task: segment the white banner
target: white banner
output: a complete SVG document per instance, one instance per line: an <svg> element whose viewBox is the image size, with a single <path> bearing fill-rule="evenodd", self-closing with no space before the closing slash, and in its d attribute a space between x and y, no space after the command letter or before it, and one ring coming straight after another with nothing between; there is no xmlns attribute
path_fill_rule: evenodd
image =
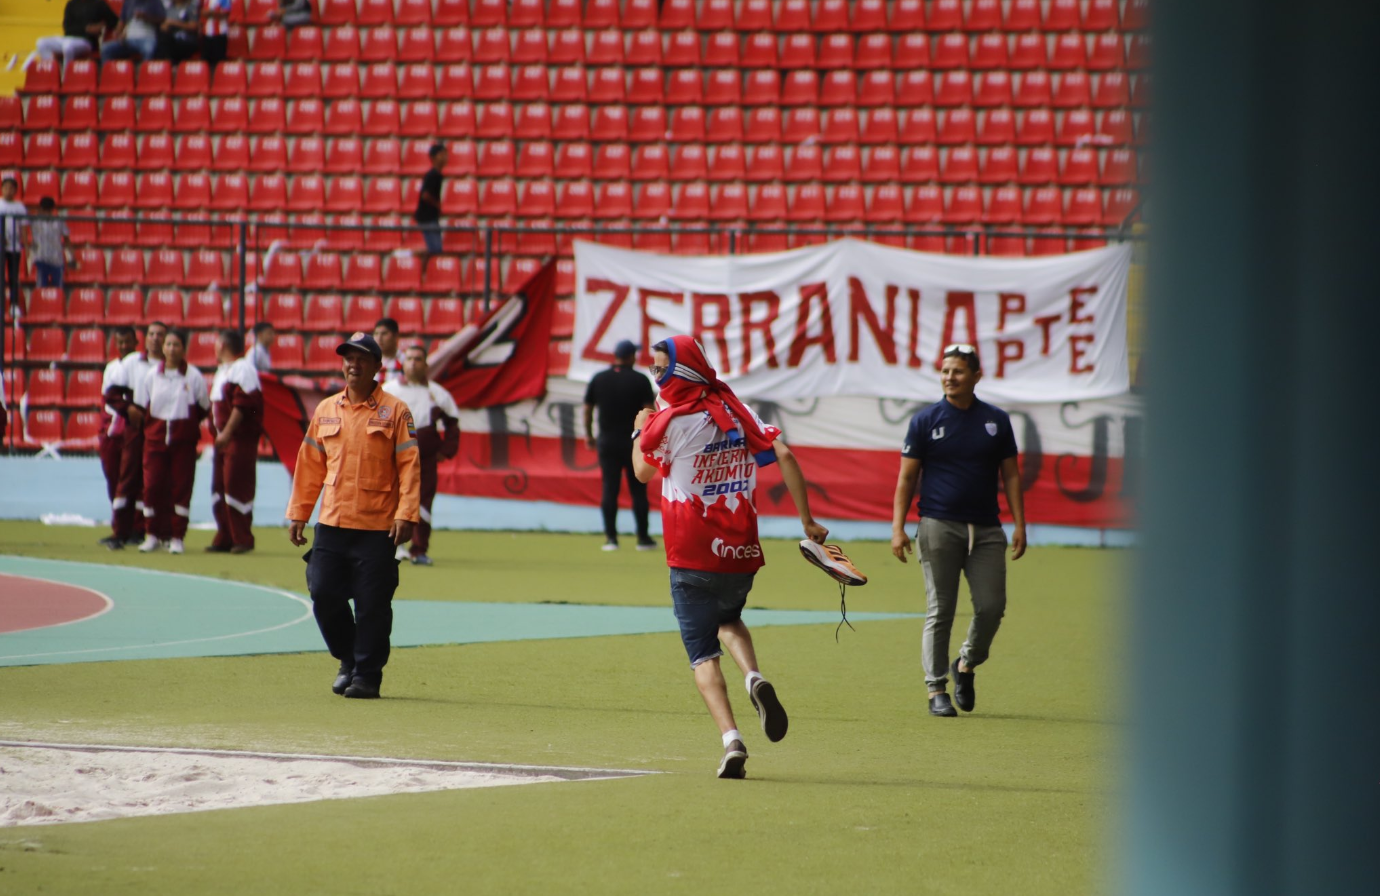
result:
<svg viewBox="0 0 1380 896"><path fill-rule="evenodd" d="M976 344L985 372L978 394L991 403L1073 401L1122 395L1129 387L1125 313L1130 244L1058 256L1016 259L937 255L846 239L824 245L777 253L703 257L660 255L576 241L576 314L570 378L586 381L611 363L614 343L627 338L643 347L640 363L650 363L649 346L672 335L691 334L700 340L719 375L744 397L779 401L837 395L933 401L940 397L937 371L945 344Z"/></svg>

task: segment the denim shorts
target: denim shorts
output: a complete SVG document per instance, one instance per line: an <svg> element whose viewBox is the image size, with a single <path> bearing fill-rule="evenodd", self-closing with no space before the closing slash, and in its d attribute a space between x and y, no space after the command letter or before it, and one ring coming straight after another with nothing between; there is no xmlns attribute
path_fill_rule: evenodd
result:
<svg viewBox="0 0 1380 896"><path fill-rule="evenodd" d="M443 240L439 222L433 223L422 223L418 225L425 242L429 254L440 254L443 250Z"/></svg>
<svg viewBox="0 0 1380 896"><path fill-rule="evenodd" d="M739 621L756 573L726 573L670 568L670 584L675 613L683 642L692 668L708 660L723 656L718 636L719 625Z"/></svg>

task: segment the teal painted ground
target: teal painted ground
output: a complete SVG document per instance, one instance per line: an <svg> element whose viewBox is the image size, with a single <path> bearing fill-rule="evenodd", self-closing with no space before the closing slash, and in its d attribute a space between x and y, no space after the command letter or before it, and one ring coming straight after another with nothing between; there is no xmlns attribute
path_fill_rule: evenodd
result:
<svg viewBox="0 0 1380 896"><path fill-rule="evenodd" d="M107 613L79 622L0 635L0 666L325 651L305 596L264 586L154 570L0 555L0 572L84 586L107 595L114 605ZM396 647L675 632L676 624L671 608L534 603L395 601L392 643ZM743 618L751 627L837 623L838 613L827 611L747 610ZM859 621L916 617L914 613L852 613L850 619Z"/></svg>

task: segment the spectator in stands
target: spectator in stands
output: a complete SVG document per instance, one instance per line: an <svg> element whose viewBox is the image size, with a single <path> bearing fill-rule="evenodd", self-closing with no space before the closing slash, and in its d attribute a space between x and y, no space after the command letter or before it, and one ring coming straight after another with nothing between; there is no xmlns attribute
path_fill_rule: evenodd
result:
<svg viewBox="0 0 1380 896"><path fill-rule="evenodd" d="M118 26L119 19L106 0L68 0L64 8L63 21L64 35L40 38L36 43L36 54L46 60L56 59L60 56L65 64L96 52L101 38L107 31Z"/></svg>
<svg viewBox="0 0 1380 896"><path fill-rule="evenodd" d="M168 14L162 0L125 0L120 15L120 22L112 39L101 48L101 61L129 59L149 60L155 58L161 26Z"/></svg>
<svg viewBox="0 0 1380 896"><path fill-rule="evenodd" d="M23 216L27 215L27 208L15 199L18 189L18 182L14 176L6 175L0 183L0 256L4 256L0 268L0 304L3 304L6 290L8 290L10 306L20 308L20 290L19 286L20 264L23 242L22 236L24 224Z"/></svg>
<svg viewBox="0 0 1380 896"><path fill-rule="evenodd" d="M252 511L256 488L257 447L262 430L263 398L258 376L251 361L245 357L245 340L242 331L228 329L220 333L217 346L219 365L211 388L212 420L215 433L212 487L212 506L217 528L216 535L207 551L240 554L252 551L255 545L252 529Z"/></svg>
<svg viewBox="0 0 1380 896"><path fill-rule="evenodd" d="M202 29L201 56L212 70L227 57L228 43L228 20L231 7L231 0L204 0L201 12Z"/></svg>
<svg viewBox="0 0 1380 896"><path fill-rule="evenodd" d="M200 48L200 36L199 8L194 0L168 0L166 17L160 26L157 53L158 58L170 60L174 63L180 63L197 54Z"/></svg>
<svg viewBox="0 0 1380 896"><path fill-rule="evenodd" d="M376 322L373 332L374 341L378 344L382 352L381 364L377 379L381 383L402 379L404 373L402 360L398 353L398 346L400 327L395 319L385 317Z"/></svg>
<svg viewBox="0 0 1380 896"><path fill-rule="evenodd" d="M615 364L594 376L588 384L584 399L584 421L587 447L597 451L602 475L602 491L601 508L606 538L603 550L613 551L619 548L616 520L621 482L626 477L634 517L638 551L653 550L657 545L649 536L649 506L646 484L636 478L630 448L635 419L644 409L655 410L656 406L651 381L633 366L638 347L630 340L621 340L614 347ZM594 412L598 409L599 435L596 442L593 432Z"/></svg>
<svg viewBox="0 0 1380 896"><path fill-rule="evenodd" d="M169 330L164 340L163 359L152 367L135 387L133 403L142 413L144 434L144 453L145 513L148 532L139 550L147 554L165 545L170 554L184 553L183 540L188 527L201 422L210 409L208 390L200 371L186 363L185 357L188 340L185 331Z"/></svg>
<svg viewBox="0 0 1380 896"><path fill-rule="evenodd" d="M272 324L266 321L260 321L253 326L254 343L250 355L253 366L260 374L272 371L271 349L276 341L276 330Z"/></svg>
<svg viewBox="0 0 1380 896"><path fill-rule="evenodd" d="M414 218L423 236L428 256L440 254L442 250L442 235L439 222L441 213L440 197L442 192L443 170L448 158L448 150L443 143L435 143L429 149L431 167L423 177Z"/></svg>
<svg viewBox="0 0 1380 896"><path fill-rule="evenodd" d="M134 389L163 356L163 343L168 327L161 321L153 321L146 326L143 352L135 351L125 356L118 371L107 386L105 396L107 404L127 418L121 455L119 480L112 506L112 535L123 544L139 543L145 534L147 521L144 500L143 446L143 412L133 404Z"/></svg>
<svg viewBox="0 0 1380 896"><path fill-rule="evenodd" d="M312 20L312 9L309 0L278 0L279 8L271 11L269 15L270 20L280 22L284 27L291 28L309 24Z"/></svg>
<svg viewBox="0 0 1380 896"><path fill-rule="evenodd" d="M101 410L101 429L98 435L98 452L107 487L108 498L113 509L120 481L121 463L127 426L125 399L105 397ZM117 384L123 381L124 372L122 368L125 357L134 352L137 347L137 338L133 327L125 325L114 328L116 356L105 368L102 384L102 396L118 395ZM122 550L126 545L116 534L112 516L112 534L97 542L111 550Z"/></svg>
<svg viewBox="0 0 1380 896"><path fill-rule="evenodd" d="M70 232L65 222L54 215L55 203L54 198L45 196L40 200L38 217L30 222L29 233L29 248L35 267L38 287L63 287L64 264L72 260L69 246Z"/></svg>
<svg viewBox="0 0 1380 896"><path fill-rule="evenodd" d="M408 347L404 353L404 379L384 382L383 389L405 402L415 421L420 464L420 521L415 530L410 546L398 546L395 556L399 560L409 560L414 565L433 565L428 555L433 503L438 487L438 459L452 459L458 451L460 433L458 419L459 411L450 393L441 385L429 380L427 352L424 346L417 344Z"/></svg>

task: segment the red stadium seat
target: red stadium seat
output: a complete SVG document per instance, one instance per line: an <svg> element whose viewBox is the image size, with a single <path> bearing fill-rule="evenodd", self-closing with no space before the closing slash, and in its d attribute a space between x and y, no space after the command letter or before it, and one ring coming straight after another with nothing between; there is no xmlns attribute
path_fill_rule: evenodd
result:
<svg viewBox="0 0 1380 896"><path fill-rule="evenodd" d="M920 183L938 180L938 154L933 146L921 145L908 148L902 153L901 174L901 180L908 183Z"/></svg>
<svg viewBox="0 0 1380 896"><path fill-rule="evenodd" d="M197 328L217 328L225 325L225 303L218 291L198 291L190 294L188 298L188 307L184 320L185 326Z"/></svg>
<svg viewBox="0 0 1380 896"><path fill-rule="evenodd" d="M107 278L106 273L106 260L104 252L96 247L87 246L78 248L74 252L75 263L69 271L66 280L74 285L85 284L104 284Z"/></svg>
<svg viewBox="0 0 1380 896"><path fill-rule="evenodd" d="M472 137L477 129L476 112L474 104L468 101L446 103L440 110L440 120L437 133L443 136L452 137ZM453 171L455 164L454 159L452 165Z"/></svg>
<svg viewBox="0 0 1380 896"><path fill-rule="evenodd" d="M1009 108L999 108L986 111L982 116L978 124L976 140L979 144L988 146L1005 144L1013 142L1015 138L1015 115Z"/></svg>
<svg viewBox="0 0 1380 896"><path fill-rule="evenodd" d="M1039 145L1053 142L1054 136L1054 120L1051 112L1045 108L1035 108L1026 111L1020 115L1017 122L1016 143L1020 145Z"/></svg>
<svg viewBox="0 0 1380 896"><path fill-rule="evenodd" d="M899 153L895 146L886 145L872 148L868 153L864 162L861 178L865 183L886 183L898 181L900 177Z"/></svg>
<svg viewBox="0 0 1380 896"><path fill-rule="evenodd" d="M1060 223L1062 216L1062 191L1058 187L1044 186L1032 190L1027 194L1023 220L1027 225L1051 225Z"/></svg>
<svg viewBox="0 0 1380 896"><path fill-rule="evenodd" d="M1062 146L1072 146L1080 144L1092 138L1096 132L1095 120L1092 112L1087 109L1072 109L1062 115L1056 134L1055 143Z"/></svg>
<svg viewBox="0 0 1380 896"><path fill-rule="evenodd" d="M1107 153L1105 163L1099 179L1101 184L1114 186L1132 184L1138 181L1136 158L1134 152L1128 149L1113 149Z"/></svg>
<svg viewBox="0 0 1380 896"><path fill-rule="evenodd" d="M1067 33L1056 36L1053 51L1048 61L1048 67L1057 70L1068 70L1081 69L1087 67L1087 58L1083 35L1079 33Z"/></svg>
<svg viewBox="0 0 1380 896"><path fill-rule="evenodd" d="M671 192L667 183L657 182L641 184L637 189L632 217L643 220L660 220L669 216L671 207Z"/></svg>
<svg viewBox="0 0 1380 896"><path fill-rule="evenodd" d="M701 145L695 144L686 144L678 147L674 152L671 167L671 179L679 181L699 180L707 177L707 157L705 148Z"/></svg>
<svg viewBox="0 0 1380 896"><path fill-rule="evenodd" d="M276 329L290 331L301 329L303 322L303 310L301 296L290 293L268 295L264 301L261 319L271 323Z"/></svg>
<svg viewBox="0 0 1380 896"><path fill-rule="evenodd" d="M715 148L712 164L708 167L708 178L713 181L736 181L746 179L746 168L743 147L738 143L729 143Z"/></svg>
<svg viewBox="0 0 1380 896"><path fill-rule="evenodd" d="M1047 31L1072 31L1077 30L1081 27L1079 0L1050 0L1043 17L1042 28Z"/></svg>
<svg viewBox="0 0 1380 896"><path fill-rule="evenodd" d="M1047 60L1045 35L1038 33L1029 33L1016 35L1014 48L1009 56L1008 65L1011 69L1020 70L1033 70L1045 68Z"/></svg>
<svg viewBox="0 0 1380 896"><path fill-rule="evenodd" d="M1084 185L1096 183L1098 179L1098 162L1096 150L1088 147L1077 147L1069 150L1060 173L1059 182L1064 185Z"/></svg>
<svg viewBox="0 0 1380 896"><path fill-rule="evenodd" d="M555 217L560 218L586 218L591 215L593 206L592 187L587 181L565 181L558 185L558 198Z"/></svg>
<svg viewBox="0 0 1380 896"><path fill-rule="evenodd" d="M102 404L102 390L103 370L74 370L70 376L65 394L61 397L61 403L67 407L95 407Z"/></svg>
<svg viewBox="0 0 1380 896"><path fill-rule="evenodd" d="M987 150L981 157L979 167L978 182L985 184L1001 184L1017 180L1017 151L1012 147L1003 145Z"/></svg>
<svg viewBox="0 0 1380 896"><path fill-rule="evenodd" d="M782 139L782 128L780 110L774 106L752 109L749 114L745 127L745 141L749 143L774 143Z"/></svg>
<svg viewBox="0 0 1380 896"><path fill-rule="evenodd" d="M822 152L818 145L801 143L791 150L786 163L783 179L789 182L804 182L817 181L822 178Z"/></svg>
<svg viewBox="0 0 1380 896"><path fill-rule="evenodd" d="M933 81L929 70L915 70L902 73L897 82L896 97L897 106L905 107L917 107L931 105L934 101Z"/></svg>
<svg viewBox="0 0 1380 896"><path fill-rule="evenodd" d="M459 258L449 255L438 255L430 258L422 275L420 291L430 294L452 294L465 292L463 266Z"/></svg>
<svg viewBox="0 0 1380 896"><path fill-rule="evenodd" d="M1090 79L1086 72L1065 72L1060 77L1054 93L1052 104L1054 108L1059 109L1077 108L1089 105L1091 101Z"/></svg>
<svg viewBox="0 0 1380 896"><path fill-rule="evenodd" d="M92 96L72 96L65 99L62 106L61 125L63 130L71 131L78 130L93 130L97 127L98 117L98 107L96 98Z"/></svg>
<svg viewBox="0 0 1380 896"><path fill-rule="evenodd" d="M1109 194L1105 208L1099 223L1109 227L1119 227L1124 225L1131 214L1139 204L1139 196L1136 190L1128 188L1114 189Z"/></svg>
<svg viewBox="0 0 1380 896"><path fill-rule="evenodd" d="M823 165L822 180L831 183L857 180L861 178L861 154L857 147L853 145L831 147Z"/></svg>
<svg viewBox="0 0 1380 896"><path fill-rule="evenodd" d="M1036 146L1026 152L1019 179L1020 183L1030 185L1040 185L1053 183L1057 178L1057 155L1053 148L1046 146Z"/></svg>
<svg viewBox="0 0 1380 896"><path fill-rule="evenodd" d="M1092 105L1096 108L1107 108L1114 109L1123 107L1129 104L1129 86L1128 77L1125 72L1106 72L1097 79L1092 98Z"/></svg>

